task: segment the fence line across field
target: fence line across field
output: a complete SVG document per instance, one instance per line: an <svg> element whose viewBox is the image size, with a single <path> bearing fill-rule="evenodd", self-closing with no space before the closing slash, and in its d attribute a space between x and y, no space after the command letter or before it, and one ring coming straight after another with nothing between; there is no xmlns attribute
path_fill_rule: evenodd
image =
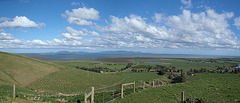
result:
<svg viewBox="0 0 240 103"><path fill-rule="evenodd" d="M116 90L116 88L114 88L115 86L120 85L121 85L121 83L117 83L117 84L112 85L100 88L94 90L97 90L95 91L102 90L103 90L102 94L103 92L103 103L104 103L105 98L104 97L105 89L113 87L113 94L112 93L113 97L117 95L119 95L114 93ZM116 99L121 97L122 96L118 96L114 98L109 101L105 102L107 103L115 100Z"/></svg>
<svg viewBox="0 0 240 103"><path fill-rule="evenodd" d="M117 88L113 88L113 95L112 93L113 96L114 98L106 102L107 103L111 102L119 98L123 98L124 86L133 85L133 91L135 94L135 86L136 88L135 84L135 80L134 82L130 83L121 84L121 83L116 84L100 88L96 89L94 89L94 87L92 87L92 91L88 93L85 93L84 102L87 103L87 98L91 96L91 103L94 103L94 92L98 90L103 90L102 94L103 92L103 98L102 102L104 103L105 98L104 97L105 89L113 87L119 85L121 85L121 92L118 94L116 94L120 96L114 97L115 96L117 95L114 93L116 89Z"/></svg>
<svg viewBox="0 0 240 103"><path fill-rule="evenodd" d="M132 93L132 90L134 88L136 88L140 89L140 88L144 89L147 87L156 87L164 85L167 85L167 83L162 81L156 80L152 81L140 81L128 83L122 84L123 83L118 83L104 87L99 88L95 89L94 90L95 95L97 96L95 101L101 102L105 102L108 103L113 101L119 98L121 98L121 96L126 94ZM0 92L0 94L4 94L4 93L8 94L5 96L8 98L13 98L13 99L17 97L22 97L27 99L32 100L32 97L34 101L36 97L36 100L48 97L64 98L60 96L66 96L60 94L56 95L41 93L42 94L23 93L21 89L17 88L17 84L16 86L12 85L13 86L9 86L5 89L4 85L3 88ZM122 87L122 86L126 86L124 85L130 85L123 88ZM79 94L76 94L73 96L77 95L81 95ZM86 96L89 96L93 93L90 94ZM94 96L91 97L94 99ZM102 97L102 101L101 99L100 97ZM135 89L133 91L134 93ZM134 87L133 85L134 83ZM15 90L14 88L15 86ZM130 89L131 91L129 91Z"/></svg>
<svg viewBox="0 0 240 103"><path fill-rule="evenodd" d="M111 85L109 86L96 89L94 90L99 90L109 88L120 84L122 83L116 83L118 84Z"/></svg>
<svg viewBox="0 0 240 103"><path fill-rule="evenodd" d="M117 84L112 85L100 88L96 89L95 90L93 86L92 89L92 91L88 93L85 94L85 97L84 102L86 103L87 102L87 98L91 95L91 103L95 102L94 101L94 92L96 91L103 90L102 94L103 92L103 103L104 103L105 98L104 97L105 89L106 89L117 86L117 85L121 85L121 83L117 83ZM117 99L118 98L122 97L120 96L118 96L106 102L107 103L111 102ZM114 93L116 90L116 88L113 88L113 97L117 95L119 95Z"/></svg>

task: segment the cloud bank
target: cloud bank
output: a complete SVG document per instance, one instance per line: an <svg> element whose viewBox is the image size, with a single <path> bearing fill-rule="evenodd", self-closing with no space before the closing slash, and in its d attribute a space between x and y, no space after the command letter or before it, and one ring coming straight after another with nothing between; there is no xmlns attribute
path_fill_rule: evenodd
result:
<svg viewBox="0 0 240 103"><path fill-rule="evenodd" d="M0 48L76 48L93 49L97 47L106 48L187 48L194 49L198 48L211 49L227 49L240 50L239 42L236 35L230 28L229 20L234 18L234 12L228 12L218 13L212 9L208 9L202 12L194 13L189 10L183 9L181 14L177 15L165 16L161 13L156 13L152 16L153 22L149 22L147 18L132 14L121 18L114 16L110 16L110 21L108 25L104 26L98 24L94 25L94 21L99 20L100 16L98 11L93 8L89 8L83 7L84 8L72 9L72 11L66 10L64 14L69 24L78 25L83 28L79 30L76 30L72 27L69 26L65 28L65 32L61 34L61 37L50 40L43 41L38 39L30 40L22 40L14 38L12 34L1 31L0 36ZM15 27L20 27L39 28L43 24L38 24L34 22L23 16L17 16L12 20L6 20L6 18L1 18L5 20L4 22L0 23L0 28ZM181 0L184 5L188 8L191 7L191 0ZM240 28L240 18L238 17L233 20L235 21L234 25ZM92 31L82 26L89 26L93 26Z"/></svg>

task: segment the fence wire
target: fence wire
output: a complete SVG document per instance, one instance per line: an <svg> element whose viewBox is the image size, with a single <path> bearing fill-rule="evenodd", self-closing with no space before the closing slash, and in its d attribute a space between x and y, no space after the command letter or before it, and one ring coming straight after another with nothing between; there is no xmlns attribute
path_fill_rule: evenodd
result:
<svg viewBox="0 0 240 103"><path fill-rule="evenodd" d="M118 83L116 84L104 87L98 88L99 89L94 89L96 93L95 98L95 102L97 102L108 103L113 101L116 100L116 99L121 97L121 90L120 92L121 88L121 83ZM99 99L101 98L102 100Z"/></svg>

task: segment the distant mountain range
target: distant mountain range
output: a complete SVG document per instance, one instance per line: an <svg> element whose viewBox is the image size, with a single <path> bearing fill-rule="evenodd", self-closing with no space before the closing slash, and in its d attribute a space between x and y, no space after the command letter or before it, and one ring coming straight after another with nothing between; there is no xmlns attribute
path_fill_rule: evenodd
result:
<svg viewBox="0 0 240 103"><path fill-rule="evenodd" d="M41 53L22 53L22 55L28 56L43 60L89 60L101 58L108 58L125 57L146 57L163 58L240 58L239 56L227 56L209 55L203 55L185 54L163 54L147 53L131 51L105 51L93 53L89 52L85 52L79 51L75 52L65 51L59 51L59 52Z"/></svg>
<svg viewBox="0 0 240 103"><path fill-rule="evenodd" d="M140 52L128 51L105 51L93 53L80 51L74 52L64 51L61 51L57 52L52 52L50 53L63 54L154 54L152 53L144 53Z"/></svg>

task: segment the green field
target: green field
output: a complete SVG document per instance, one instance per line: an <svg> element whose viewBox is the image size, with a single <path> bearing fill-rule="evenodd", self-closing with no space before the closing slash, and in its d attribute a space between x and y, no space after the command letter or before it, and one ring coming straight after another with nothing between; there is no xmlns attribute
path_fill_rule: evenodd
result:
<svg viewBox="0 0 240 103"><path fill-rule="evenodd" d="M49 62L55 63L61 65L74 68L77 66L82 67L92 67L90 68L97 67L105 67L111 69L115 71L119 71L127 65L127 63L123 62L115 62L111 63L113 62L108 62L97 60L49 60Z"/></svg>
<svg viewBox="0 0 240 103"><path fill-rule="evenodd" d="M122 67L123 68L126 67L127 63L132 63L137 64L134 66L143 65L152 65L150 66L158 65L162 65L167 67L174 66L177 68L175 69L181 69L186 72L187 71L188 71L191 69L195 69L199 70L202 68L206 69L211 70L217 69L217 66L230 66L233 64L238 64L240 63L240 59L216 59L204 59L206 58L200 59L192 59L174 58L176 59L169 58L165 59L161 58L102 58L104 59L92 60L52 60L48 61L50 62L74 68L74 67L78 66L83 67L106 67L111 69L115 71L120 71ZM145 62L161 62L158 64L150 64ZM213 62L208 62L210 61L215 61ZM113 64L111 65L106 65L108 64Z"/></svg>
<svg viewBox="0 0 240 103"><path fill-rule="evenodd" d="M39 80L32 83L28 86L28 88L35 89L42 91L56 93L75 94L75 93L79 94L84 93L89 90L90 90L91 85L92 86L96 88L102 87L110 85L121 82L123 79L117 76L107 74L103 74L91 72L75 69L65 69L67 70L63 70L56 72L53 73L40 79Z"/></svg>
<svg viewBox="0 0 240 103"><path fill-rule="evenodd" d="M204 59L206 58L200 59L158 58L106 58L94 60L51 60L43 61L20 55L0 52L0 102L11 102L12 92L12 84L16 84L18 99L15 101L22 102L28 101L34 102L34 101L28 98L42 98L39 100L34 100L37 102L57 102L59 98L67 100L70 102L76 102L77 99L83 100L83 94L90 91L90 87L100 88L120 83L127 83L135 81L137 87L137 93L131 95L131 91L124 96L124 99L118 99L114 102L133 102L138 103L143 102L180 102L180 95L181 91L185 91L185 98L200 98L208 102L239 102L240 98L238 86L240 85L240 74L219 74L213 73L209 74L203 73L192 76L187 76L187 82L174 84L171 83L172 79L168 79L170 72L166 72L165 75L158 75L157 72L133 72L132 69L148 69L148 67L153 67L152 70L157 66L164 66L169 69L173 67L178 70L182 69L185 73L191 69L201 70L199 69L215 70L219 67L233 68L238 64L240 64L240 59L235 58L229 59ZM146 91L141 89L143 80L147 82L152 80L165 82L169 85L152 88L147 87ZM80 67L93 68L98 67L109 68L115 72L106 72L102 73L92 72L85 70L77 69L76 66ZM120 85L107 89L105 96L111 98L111 89L120 90ZM98 91L95 96L96 102L101 102L102 94L103 91ZM134 64L127 68L126 67L129 63ZM25 94L28 97L24 97ZM122 69L126 68L126 70Z"/></svg>
<svg viewBox="0 0 240 103"><path fill-rule="evenodd" d="M231 59L231 61L230 61L227 59L212 59L216 61L212 63L210 63L205 61L213 60L211 59L180 59L182 58L178 59L163 59L159 58L161 59L143 60L145 59L139 60L135 60L135 62L140 64L143 65L157 65L155 64L140 63L143 62L156 62L167 63L165 64L157 64L160 65L168 66L168 68L171 64L171 66L175 66L177 70L178 69L182 69L184 71L189 71L191 69L198 69L198 70L202 68L209 69L207 70L212 70L217 68L217 66L230 66L232 62L233 63L239 64L240 63L240 59ZM192 62L189 60L199 60L199 62Z"/></svg>
<svg viewBox="0 0 240 103"><path fill-rule="evenodd" d="M240 83L239 81L240 79L240 75L238 74L199 74L197 75L192 77L188 77L189 81L185 83L171 84L166 86L162 86L153 88L148 88L145 90L139 90L137 93L128 95L123 99L119 99L114 102L119 103L130 103L128 102L135 103L145 103L147 102L154 103L158 102L163 103L181 102L181 92L184 91L185 95L185 99L188 98L197 98L202 99L206 102L212 102L216 103L221 102L240 102L240 91L239 87Z"/></svg>

